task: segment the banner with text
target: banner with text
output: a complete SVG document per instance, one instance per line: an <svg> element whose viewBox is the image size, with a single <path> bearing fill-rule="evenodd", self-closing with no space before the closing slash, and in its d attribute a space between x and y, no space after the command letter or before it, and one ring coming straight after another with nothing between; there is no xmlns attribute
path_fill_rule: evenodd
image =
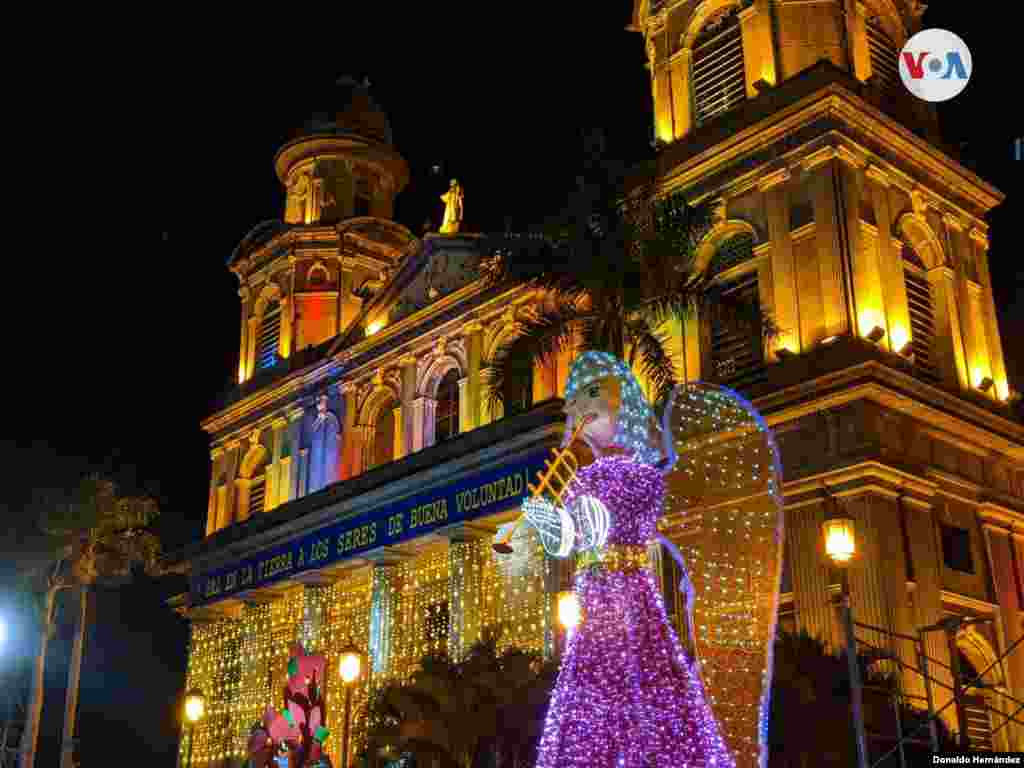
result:
<svg viewBox="0 0 1024 768"><path fill-rule="evenodd" d="M441 527L482 517L520 504L528 496L527 483L536 483L537 473L544 470L550 451L545 450L485 472L466 477L449 485L406 497L401 500L297 537L291 541L216 570L195 574L191 584L191 604L196 605L221 599L309 571L382 547L405 541Z"/></svg>

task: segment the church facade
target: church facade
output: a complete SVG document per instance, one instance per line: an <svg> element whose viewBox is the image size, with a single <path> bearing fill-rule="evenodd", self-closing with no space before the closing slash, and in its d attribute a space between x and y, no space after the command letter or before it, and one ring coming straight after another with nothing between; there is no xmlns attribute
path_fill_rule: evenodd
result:
<svg viewBox="0 0 1024 768"><path fill-rule="evenodd" d="M985 620L949 633L925 632L936 708L950 703L954 668L982 672L1024 635L1024 427L1014 420L988 270L986 214L1002 197L941 146L932 109L903 90L895 66L901 44L920 27L921 5L910 0L835 3L637 0L632 27L646 42L660 149L650 165L635 169L629 193L650 196L683 189L690 199L716 202L716 224L700 248L699 266L725 287L754 299L780 331L765 341L698 317L674 329L679 375L724 384L749 397L775 432L783 460L786 541L780 626L807 630L837 648L841 638L833 604L838 582L823 555L821 523L838 510L856 519L859 555L849 571L853 611L858 622L908 636L955 615ZM425 653L443 652L456 659L488 632L500 632L499 644L556 654L554 595L566 581L525 531L511 556L496 558L489 545L496 525L514 518L526 488L561 437L561 403L570 358L525 366L522 379L507 382L504 407L492 411L482 397L481 365L517 334L517 316L535 298L522 290L480 289L481 236L457 232L419 237L391 220L394 198L408 182L408 168L392 143L388 121L361 85L353 84L345 109L313 123L278 152L274 166L288 193L283 219L256 226L227 264L241 282L239 387L203 425L211 439L211 480L205 540L171 558L190 571L191 589L174 603L193 622L187 682L207 695L208 715L194 732L193 764L222 766L242 762L249 727L279 695L292 642L326 653L330 664L349 642L366 650L369 673L353 700L357 743L366 696L384 681L408 679ZM1004 721L1024 696L1024 652L1016 652L984 674L985 684L942 712L953 731L965 727L979 747L1024 749L1024 731ZM860 629L859 638L916 665L912 644ZM329 753L338 756L342 697L328 696ZM677 573L662 564L668 609L683 625ZM683 547L690 530L683 518L665 520L664 532ZM902 681L911 702L923 704L923 680L908 671Z"/></svg>

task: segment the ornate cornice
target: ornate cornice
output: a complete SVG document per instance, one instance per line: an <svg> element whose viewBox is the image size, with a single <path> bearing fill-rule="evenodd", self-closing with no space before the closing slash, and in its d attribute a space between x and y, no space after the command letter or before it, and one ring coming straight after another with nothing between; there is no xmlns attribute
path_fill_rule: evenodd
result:
<svg viewBox="0 0 1024 768"><path fill-rule="evenodd" d="M789 181L792 177L788 168L782 168L761 177L758 182L758 190L763 193Z"/></svg>

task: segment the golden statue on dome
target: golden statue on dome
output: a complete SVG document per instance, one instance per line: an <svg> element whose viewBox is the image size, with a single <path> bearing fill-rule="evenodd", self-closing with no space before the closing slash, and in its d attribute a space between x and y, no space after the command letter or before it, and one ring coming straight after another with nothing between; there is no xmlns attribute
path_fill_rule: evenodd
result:
<svg viewBox="0 0 1024 768"><path fill-rule="evenodd" d="M449 191L440 196L445 205L444 216L440 230L440 234L455 234L459 231L463 218L463 189L456 179L451 179Z"/></svg>

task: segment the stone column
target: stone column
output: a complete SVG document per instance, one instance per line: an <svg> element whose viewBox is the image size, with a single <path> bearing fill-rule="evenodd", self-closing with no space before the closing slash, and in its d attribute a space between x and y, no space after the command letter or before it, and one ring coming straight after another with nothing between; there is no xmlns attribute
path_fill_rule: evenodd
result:
<svg viewBox="0 0 1024 768"><path fill-rule="evenodd" d="M879 264L880 282L887 334L882 343L892 351L897 353L910 341L911 333L909 310L901 253L895 248L892 239L892 214L889 199L890 180L887 174L873 164L866 171L867 186L875 216L877 231L876 251Z"/></svg>
<svg viewBox="0 0 1024 768"><path fill-rule="evenodd" d="M844 276L843 253L840 232L843 213L838 206L835 191L836 178L839 171L835 160L836 152L829 147L812 155L804 160L803 167L808 176L811 193L815 226L815 240L821 285L824 330L826 337L845 334L850 327Z"/></svg>
<svg viewBox="0 0 1024 768"><path fill-rule="evenodd" d="M665 143L669 143L682 134L674 130L673 107L673 78L671 74L671 66L663 56L660 61L656 51L656 45L651 39L648 51L648 64L651 69L654 104L655 136ZM652 37L658 33L652 33Z"/></svg>
<svg viewBox="0 0 1024 768"><path fill-rule="evenodd" d="M954 271L947 266L937 266L927 272L933 303L934 352L940 375L944 384L953 389L966 389L969 385L962 336L959 308L957 302L955 276Z"/></svg>
<svg viewBox="0 0 1024 768"><path fill-rule="evenodd" d="M418 443L415 436L422 433L417 431L417 414L412 404L416 397L417 357L412 354L406 354L399 361L401 373L401 404L404 417L403 432L404 446L403 455L408 455L422 448L422 439ZM418 428L422 429L421 422Z"/></svg>
<svg viewBox="0 0 1024 768"><path fill-rule="evenodd" d="M238 383L242 383L249 377L251 369L248 368L249 327L248 318L250 292L247 286L241 286L238 292L241 302L240 344L239 351Z"/></svg>
<svg viewBox="0 0 1024 768"><path fill-rule="evenodd" d="M764 81L769 87L778 83L775 56L775 47L771 30L771 14L768 0L756 0L753 4L741 11L739 17L744 55L747 94L748 98L754 98L759 94L755 84L759 81Z"/></svg>
<svg viewBox="0 0 1024 768"><path fill-rule="evenodd" d="M351 382L345 382L340 385L343 404L342 460L341 479L349 479L355 476L356 455L359 450L356 429L356 404L357 392L355 384Z"/></svg>
<svg viewBox="0 0 1024 768"><path fill-rule="evenodd" d="M844 149L839 148L836 156L845 162L840 166L840 173L844 207L844 220L848 241L854 312L854 327L858 335L866 336L877 326L885 327L884 304L882 298L882 276L876 248L868 247L863 235L860 217L860 205L864 189L864 181L860 163Z"/></svg>
<svg viewBox="0 0 1024 768"><path fill-rule="evenodd" d="M770 240L774 296L774 320L780 331L775 348L787 348L794 352L801 352L799 310L796 283L796 269L790 232L789 205L786 183L791 177L788 169L782 169L760 179L759 190L764 196Z"/></svg>
<svg viewBox="0 0 1024 768"><path fill-rule="evenodd" d="M464 390L460 381L460 410L464 397L466 402L466 415L464 420L460 419L460 431L469 431L481 425L481 367L483 336L483 325L478 321L472 320L463 327L467 362L466 383Z"/></svg>
<svg viewBox="0 0 1024 768"><path fill-rule="evenodd" d="M1005 647L996 651L1001 652L1019 640L1024 632L1024 608L1021 604L1020 586L1015 579L1015 574L1020 574L1022 564L1019 545L1024 538L1021 534L1013 534L1009 529L986 522L983 526L990 572L1000 613L999 618L1003 628ZM1011 694L1020 698L1019 693L1024 682L1024 654L1018 650L1009 655L1004 662L1008 678L1005 682ZM1009 730L1010 750L1024 748L1024 728L1011 724L1003 730ZM1006 711L1008 700L996 698L997 708Z"/></svg>
<svg viewBox="0 0 1024 768"><path fill-rule="evenodd" d="M994 384L993 392L998 399L1005 401L1009 398L1009 389L1001 341L995 309L988 259L989 239L980 229L974 228L970 232L970 243L973 247L975 264L982 291L980 299L981 311L987 344L990 369Z"/></svg>

